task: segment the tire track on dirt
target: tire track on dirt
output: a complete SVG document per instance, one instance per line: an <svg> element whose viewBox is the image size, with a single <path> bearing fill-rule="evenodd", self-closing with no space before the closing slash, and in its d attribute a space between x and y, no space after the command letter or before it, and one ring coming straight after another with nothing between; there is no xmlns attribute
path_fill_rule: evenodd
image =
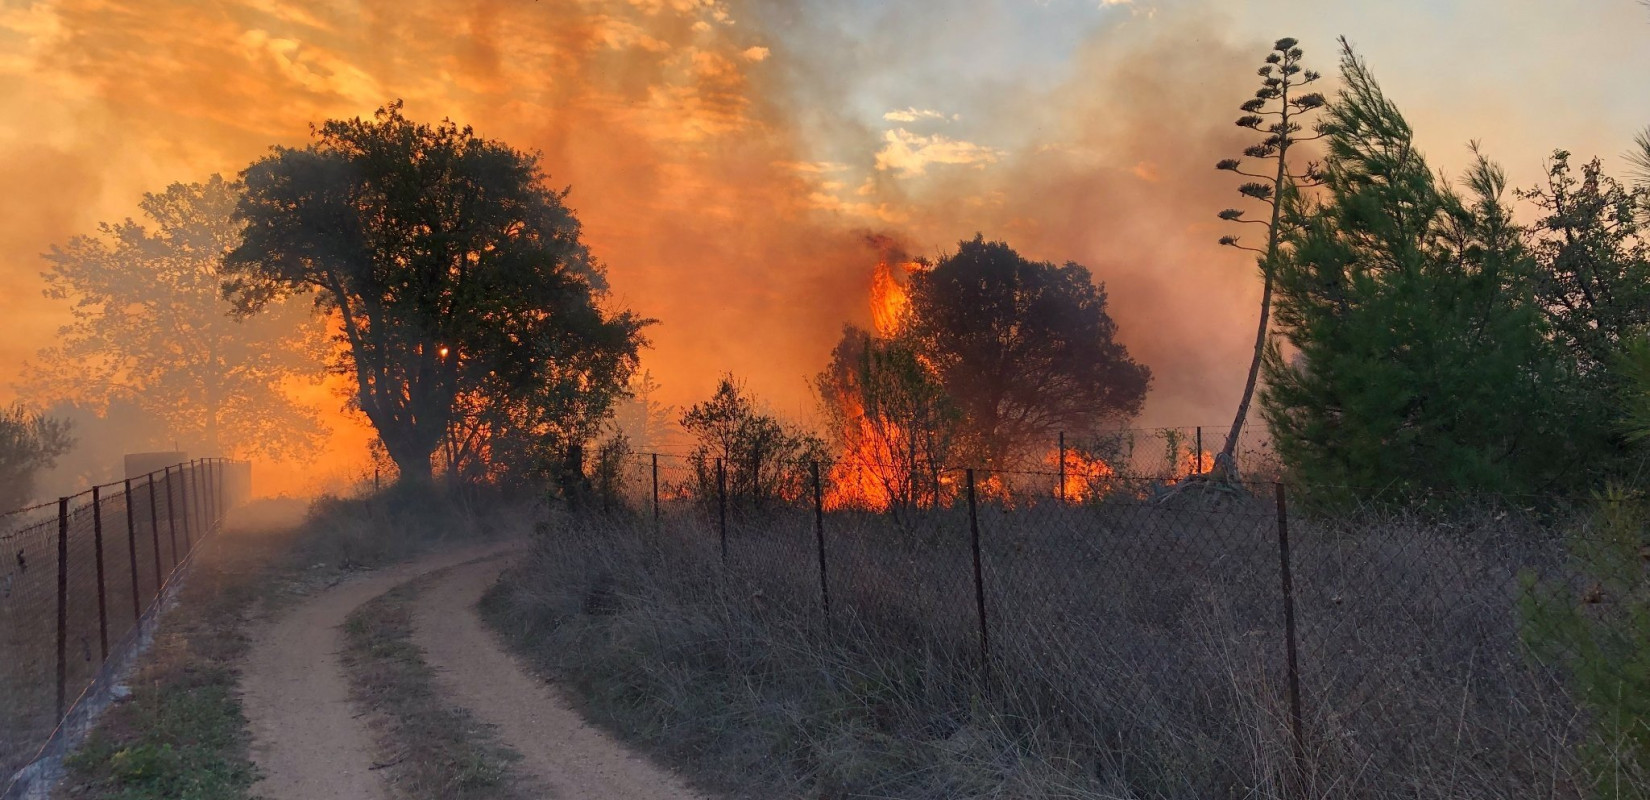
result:
<svg viewBox="0 0 1650 800"><path fill-rule="evenodd" d="M403 583L429 573L479 559L499 556L523 546L516 540L446 552L351 579L307 599L284 614L252 632L253 642L241 680L242 699L252 738L252 755L263 776L252 791L271 800L387 800L383 784L372 770L375 754L372 735L351 705L349 684L338 658L342 645L341 625L355 608Z"/></svg>
<svg viewBox="0 0 1650 800"><path fill-rule="evenodd" d="M482 623L477 610L478 600L506 565L507 559L491 559L455 568L419 594L414 613L414 639L435 671L449 700L469 710L477 720L495 726L502 743L524 756L520 767L551 789L554 797L570 800L704 800L677 777L630 750L586 722L551 685L530 674Z"/></svg>

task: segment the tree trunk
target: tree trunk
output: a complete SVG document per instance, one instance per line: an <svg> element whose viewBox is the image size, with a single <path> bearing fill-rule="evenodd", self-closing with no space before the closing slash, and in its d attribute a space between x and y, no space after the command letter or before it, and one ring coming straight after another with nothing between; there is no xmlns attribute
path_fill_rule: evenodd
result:
<svg viewBox="0 0 1650 800"><path fill-rule="evenodd" d="M1237 478L1235 451L1256 387L1265 347L1269 321L1270 304L1273 291L1273 273L1269 266L1264 271L1264 283L1260 317L1254 351L1244 390L1231 427L1212 471L1222 477Z"/></svg>
<svg viewBox="0 0 1650 800"><path fill-rule="evenodd" d="M1233 480L1238 477L1235 452L1255 389L1265 349L1279 240L1279 227L1285 195L1285 182L1288 177L1287 158L1290 128L1289 85L1286 80L1281 89L1281 140L1276 157L1276 169L1271 200L1271 219L1267 227L1268 237L1267 247L1261 265L1263 273L1263 294L1255 347L1243 394L1221 453L1216 457L1212 475L1218 479Z"/></svg>
<svg viewBox="0 0 1650 800"><path fill-rule="evenodd" d="M421 442L416 435L408 433L398 435L380 429L379 434L386 451L397 467L399 473L398 482L419 485L433 483L432 459L437 442Z"/></svg>

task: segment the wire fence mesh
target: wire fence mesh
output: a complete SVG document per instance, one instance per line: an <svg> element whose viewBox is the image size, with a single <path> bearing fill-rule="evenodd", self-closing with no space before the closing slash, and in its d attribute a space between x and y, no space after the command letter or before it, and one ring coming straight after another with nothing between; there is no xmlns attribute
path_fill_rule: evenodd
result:
<svg viewBox="0 0 1650 800"><path fill-rule="evenodd" d="M10 775L32 760L86 693L102 678L104 667L130 650L145 619L152 614L195 545L217 528L233 492L225 491L225 459L202 459L177 465L121 482L101 485L57 501L0 515L0 653L0 775Z"/></svg>
<svg viewBox="0 0 1650 800"><path fill-rule="evenodd" d="M1587 569L1576 546L1601 536L1572 511L1535 511L1505 497L1477 512L1443 516L1371 512L1332 517L1289 511L1290 492L1274 481L1187 488L1184 471L1132 477L1115 470L1074 483L1071 471L992 473L947 469L925 496L879 509L842 504L829 470L802 463L767 482L730 478L727 464L650 454L631 458L612 485L592 487L585 510L618 523L550 534L569 559L599 561L607 580L616 567L592 553L621 528L649 569L668 571L670 584L734 599L779 636L825 637L869 660L899 658L922 679L928 736L977 714L981 695L1031 737L1088 764L1087 775L1142 797L1588 797L1604 770L1644 785L1643 765L1623 756L1601 769L1595 756L1622 751L1623 737L1644 736L1642 715L1611 731L1606 691L1642 692L1649 677L1634 675L1633 616L1590 613ZM1570 616L1537 613L1544 602Z"/></svg>

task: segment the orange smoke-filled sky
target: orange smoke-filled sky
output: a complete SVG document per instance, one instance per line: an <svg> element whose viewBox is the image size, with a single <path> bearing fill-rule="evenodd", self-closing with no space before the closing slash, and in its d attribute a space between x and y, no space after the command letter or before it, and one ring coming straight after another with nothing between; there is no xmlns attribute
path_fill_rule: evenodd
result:
<svg viewBox="0 0 1650 800"><path fill-rule="evenodd" d="M0 0L0 363L14 376L65 320L66 304L41 297L40 252L134 211L142 192L239 170L273 144L302 145L313 121L364 114L397 97L415 119L449 117L516 146L540 151L553 183L568 186L594 252L609 267L615 302L660 320L646 362L672 403L707 395L720 371L733 370L784 414L806 417L812 403L807 387L845 322L869 323L866 300L876 253L865 234L890 234L917 254L937 255L977 231L1009 242L1033 258L1085 263L1106 283L1125 344L1156 373L1143 425L1223 425L1242 383L1259 291L1251 262L1213 242L1224 231L1213 213L1237 200L1229 179L1211 168L1245 141L1230 120L1252 89L1254 68L1276 36L1299 37L1313 67L1333 73L1335 35L1348 34L1414 124L1434 166L1454 171L1466 162L1466 141L1479 138L1519 185L1533 185L1553 147L1614 159L1650 119L1650 10L1631 0L1311 2L1301 0L990 0L927 3L683 0L352 0ZM334 418L335 438L314 466L272 468L262 490L309 491L358 464L369 434L324 390L308 395Z"/></svg>

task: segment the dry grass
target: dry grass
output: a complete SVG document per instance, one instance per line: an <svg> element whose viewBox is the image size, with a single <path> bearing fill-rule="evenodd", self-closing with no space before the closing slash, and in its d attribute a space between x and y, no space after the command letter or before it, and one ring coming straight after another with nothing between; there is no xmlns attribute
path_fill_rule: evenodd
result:
<svg viewBox="0 0 1650 800"><path fill-rule="evenodd" d="M491 728L475 720L469 713L442 700L433 672L412 640L411 604L426 579L395 590L360 607L345 623L346 642L343 658L355 703L366 711L368 722L375 734L384 775L395 797L411 800L522 800L535 795L511 766L520 756L499 743Z"/></svg>
<svg viewBox="0 0 1650 800"><path fill-rule="evenodd" d="M71 798L120 798L133 800L194 797L245 798L255 777L248 750L249 738L235 690L239 667L249 645L243 622L259 601L262 587L301 534L291 521L290 509L266 507L249 509L248 514L270 514L268 521L242 524L204 544L173 604L162 617L152 646L129 681L131 698L110 708L80 751L69 759L69 776L56 795Z"/></svg>
<svg viewBox="0 0 1650 800"><path fill-rule="evenodd" d="M1292 527L1304 722L1304 762L1296 764L1285 681L1285 644L1275 517L1270 502L1189 498L1165 506L1120 500L1081 508L981 509L982 551L991 659L982 669L966 517L954 510L893 520L881 515L833 514L826 521L831 620L823 615L811 515L782 513L734 525L724 566L714 524L682 509L657 530L647 518L559 519L549 526L529 561L488 594L483 611L511 642L575 691L590 717L664 756L706 784L757 797L1268 798L1575 798L1587 794L1574 756L1587 728L1556 674L1529 659L1519 640L1518 572L1553 570L1562 559L1555 535L1525 518L1472 514L1450 523L1390 515L1331 525L1297 519Z"/></svg>

